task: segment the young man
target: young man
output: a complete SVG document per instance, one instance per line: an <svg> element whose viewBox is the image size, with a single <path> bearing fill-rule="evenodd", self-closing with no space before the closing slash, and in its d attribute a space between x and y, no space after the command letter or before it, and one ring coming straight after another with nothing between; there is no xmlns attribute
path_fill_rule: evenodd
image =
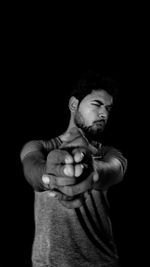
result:
<svg viewBox="0 0 150 267"><path fill-rule="evenodd" d="M32 260L34 267L58 266L65 267L77 267L81 266L92 267L101 266L115 267L119 266L119 260L115 243L113 237L109 215L106 195L109 187L122 181L127 165L127 161L119 151L113 147L103 146L101 142L101 135L108 120L109 114L115 98L115 87L113 81L96 75L87 76L80 80L69 101L70 116L70 120L68 128L65 133L48 141L29 141L23 148L21 152L21 160L23 164L24 174L27 180L32 186L35 192L35 237L33 245Z"/></svg>

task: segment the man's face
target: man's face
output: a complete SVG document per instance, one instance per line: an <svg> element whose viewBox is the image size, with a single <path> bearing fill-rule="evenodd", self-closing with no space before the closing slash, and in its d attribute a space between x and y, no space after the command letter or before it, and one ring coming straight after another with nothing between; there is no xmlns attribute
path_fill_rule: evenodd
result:
<svg viewBox="0 0 150 267"><path fill-rule="evenodd" d="M107 122L110 110L112 106L113 102L113 97L106 92L105 90L102 89L98 90L94 90L81 101L77 109L75 116L75 123L78 127L82 129L86 136L88 134L92 137L96 136L103 131Z"/></svg>

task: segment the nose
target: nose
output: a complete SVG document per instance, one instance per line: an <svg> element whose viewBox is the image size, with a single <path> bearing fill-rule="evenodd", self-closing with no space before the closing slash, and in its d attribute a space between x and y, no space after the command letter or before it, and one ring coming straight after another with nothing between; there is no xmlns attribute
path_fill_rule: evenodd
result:
<svg viewBox="0 0 150 267"><path fill-rule="evenodd" d="M102 119L107 119L108 115L107 111L105 107L101 107L101 109L99 111L99 118Z"/></svg>

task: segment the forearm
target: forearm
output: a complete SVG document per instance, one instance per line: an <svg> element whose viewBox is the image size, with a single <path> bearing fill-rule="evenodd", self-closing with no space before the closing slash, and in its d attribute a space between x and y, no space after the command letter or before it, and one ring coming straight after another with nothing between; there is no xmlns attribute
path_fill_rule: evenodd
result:
<svg viewBox="0 0 150 267"><path fill-rule="evenodd" d="M24 145L21 151L20 158L23 165L24 175L26 179L32 186L36 191L42 191L46 189L42 181L42 176L45 172L46 166L46 162L47 154L54 149L55 149L59 146L59 142L61 142L56 138L48 141L36 140L30 141Z"/></svg>
<svg viewBox="0 0 150 267"><path fill-rule="evenodd" d="M106 190L111 186L118 183L122 181L123 177L123 168L121 163L118 159L114 157L113 159L113 157L107 161L102 161L94 160L94 167L97 177L97 183L96 181L94 185L94 189L100 190L98 189Z"/></svg>
<svg viewBox="0 0 150 267"><path fill-rule="evenodd" d="M24 175L26 179L36 192L37 191L43 191L46 189L42 181L42 176L45 172L46 166L45 168L46 164L44 157L42 153L38 151L37 151L29 155L25 158L24 157L23 163L22 161L23 167Z"/></svg>

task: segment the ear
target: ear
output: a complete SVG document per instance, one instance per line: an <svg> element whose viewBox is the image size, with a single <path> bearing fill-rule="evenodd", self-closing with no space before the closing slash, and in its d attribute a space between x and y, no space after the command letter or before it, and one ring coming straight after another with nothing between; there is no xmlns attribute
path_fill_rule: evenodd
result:
<svg viewBox="0 0 150 267"><path fill-rule="evenodd" d="M71 112L77 111L76 110L78 106L79 101L76 97L72 96L69 101L69 108Z"/></svg>

